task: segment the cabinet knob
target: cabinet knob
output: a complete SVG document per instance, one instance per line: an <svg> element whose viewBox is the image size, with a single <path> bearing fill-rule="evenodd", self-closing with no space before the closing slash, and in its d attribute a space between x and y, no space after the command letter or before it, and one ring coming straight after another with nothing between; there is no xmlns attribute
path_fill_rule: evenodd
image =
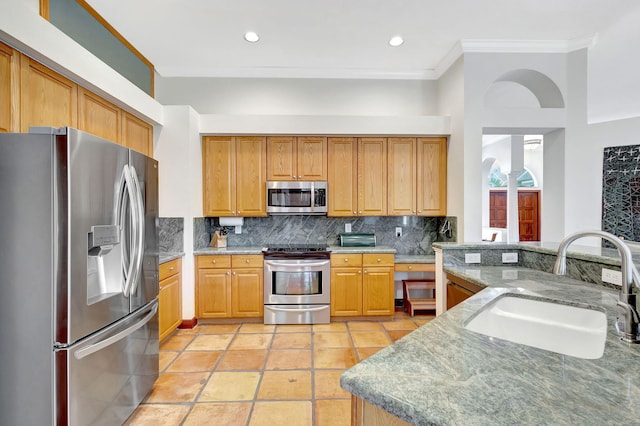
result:
<svg viewBox="0 0 640 426"><path fill-rule="evenodd" d="M358 213L355 211L353 211L353 214L355 215Z"/></svg>
<svg viewBox="0 0 640 426"><path fill-rule="evenodd" d="M415 210L411 210L413 211L411 212L415 214L417 212Z"/></svg>
<svg viewBox="0 0 640 426"><path fill-rule="evenodd" d="M228 271L227 270L226 275L230 275L230 272Z"/></svg>
<svg viewBox="0 0 640 426"><path fill-rule="evenodd" d="M362 273L359 269L357 272L358 274L362 274Z"/></svg>
<svg viewBox="0 0 640 426"><path fill-rule="evenodd" d="M245 261L247 264L251 262L249 261L251 260L247 259Z"/></svg>
<svg viewBox="0 0 640 426"><path fill-rule="evenodd" d="M408 269L411 270L412 270L412 266L409 266Z"/></svg>
<svg viewBox="0 0 640 426"><path fill-rule="evenodd" d="M235 272L234 272L231 274L235 276L238 274Z"/></svg>
<svg viewBox="0 0 640 426"><path fill-rule="evenodd" d="M346 258L345 257L344 262L348 262L348 258Z"/></svg>
<svg viewBox="0 0 640 426"><path fill-rule="evenodd" d="M381 258L378 258L377 261L379 264L381 262Z"/></svg>
<svg viewBox="0 0 640 426"><path fill-rule="evenodd" d="M361 214L362 214L362 211L358 212Z"/></svg>
<svg viewBox="0 0 640 426"><path fill-rule="evenodd" d="M213 264L216 264L216 260L211 260L212 265Z"/></svg>
<svg viewBox="0 0 640 426"><path fill-rule="evenodd" d="M365 274L369 273L368 272L365 268L364 273Z"/></svg>
<svg viewBox="0 0 640 426"><path fill-rule="evenodd" d="M419 214L423 212L421 211L420 209L418 212Z"/></svg>
<svg viewBox="0 0 640 426"><path fill-rule="evenodd" d="M173 271L174 269L174 267L169 267L169 269L168 267L169 271Z"/></svg>

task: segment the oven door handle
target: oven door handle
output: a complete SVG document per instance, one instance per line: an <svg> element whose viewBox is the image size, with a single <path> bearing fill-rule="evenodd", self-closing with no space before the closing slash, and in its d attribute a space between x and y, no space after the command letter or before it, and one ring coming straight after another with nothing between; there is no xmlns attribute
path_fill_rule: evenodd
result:
<svg viewBox="0 0 640 426"><path fill-rule="evenodd" d="M329 261L318 262L310 263L303 263L293 264L289 261L283 260L285 261L270 261L268 260L264 262L266 266L267 265L277 267L284 267L287 269L282 269L282 271L289 272L292 268L301 267L306 267L304 268L313 267L325 267L329 265Z"/></svg>
<svg viewBox="0 0 640 426"><path fill-rule="evenodd" d="M265 309L268 309L273 311L284 312L299 311L306 312L310 312L321 311L329 308L329 305L319 306L321 307L307 308L279 308L271 306L265 305Z"/></svg>

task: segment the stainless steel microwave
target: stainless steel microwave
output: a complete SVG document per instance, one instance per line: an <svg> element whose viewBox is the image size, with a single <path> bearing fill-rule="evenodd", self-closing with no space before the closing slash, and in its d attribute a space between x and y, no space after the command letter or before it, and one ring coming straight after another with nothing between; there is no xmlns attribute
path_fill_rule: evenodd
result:
<svg viewBox="0 0 640 426"><path fill-rule="evenodd" d="M273 215L281 214L298 215L327 215L327 181L267 181L267 213Z"/></svg>

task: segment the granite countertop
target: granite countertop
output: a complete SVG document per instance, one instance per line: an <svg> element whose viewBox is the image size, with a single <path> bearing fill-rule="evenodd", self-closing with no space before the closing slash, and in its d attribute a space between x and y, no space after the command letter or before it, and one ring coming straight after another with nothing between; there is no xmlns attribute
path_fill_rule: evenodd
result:
<svg viewBox="0 0 640 426"><path fill-rule="evenodd" d="M263 247L248 246L244 247L234 247L218 248L208 247L194 250L194 255L221 255L244 254L262 254Z"/></svg>
<svg viewBox="0 0 640 426"><path fill-rule="evenodd" d="M387 253L395 253L396 251L393 247L383 246L379 246L367 247L363 246L353 247L329 246L329 250L333 253Z"/></svg>
<svg viewBox="0 0 640 426"><path fill-rule="evenodd" d="M186 254L183 252L163 252L159 254L159 263L162 264L176 259L184 256Z"/></svg>
<svg viewBox="0 0 640 426"><path fill-rule="evenodd" d="M395 263L435 263L435 255L395 255Z"/></svg>
<svg viewBox="0 0 640 426"><path fill-rule="evenodd" d="M640 345L632 345L622 342L615 331L615 304L619 296L615 290L528 268L474 265L474 267L446 267L445 271L475 282L487 288L343 373L341 380L342 387L353 394L415 425L482 424L502 425L527 424L637 424L640 417ZM532 293L551 299L578 302L606 309L608 320L608 332L604 355L600 359L588 360L567 356L482 335L464 329L465 322L484 305L505 292Z"/></svg>

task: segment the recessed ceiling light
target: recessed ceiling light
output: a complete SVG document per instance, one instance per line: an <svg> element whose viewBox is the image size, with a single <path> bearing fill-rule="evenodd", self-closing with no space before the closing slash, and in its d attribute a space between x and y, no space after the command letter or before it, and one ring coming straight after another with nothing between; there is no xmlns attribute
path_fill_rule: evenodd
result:
<svg viewBox="0 0 640 426"><path fill-rule="evenodd" d="M389 41L389 45L393 46L391 47L396 47L401 45L404 43L404 39L400 36L393 36Z"/></svg>
<svg viewBox="0 0 640 426"><path fill-rule="evenodd" d="M244 34L244 39L248 42L254 43L258 41L259 39L259 37L257 33L253 32L248 32Z"/></svg>

